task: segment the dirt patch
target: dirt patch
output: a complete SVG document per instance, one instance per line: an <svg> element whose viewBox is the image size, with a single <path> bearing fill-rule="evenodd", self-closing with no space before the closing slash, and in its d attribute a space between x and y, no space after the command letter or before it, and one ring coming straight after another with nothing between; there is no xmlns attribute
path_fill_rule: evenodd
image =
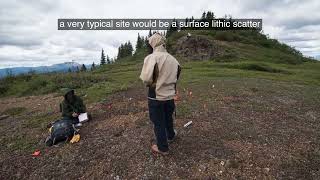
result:
<svg viewBox="0 0 320 180"><path fill-rule="evenodd" d="M237 91L237 95L226 93L227 88L221 90L222 84L215 82L217 88L210 90L194 87L192 98L186 93L181 93L181 100L177 104L177 116L175 123L179 136L170 146L170 154L164 157L152 154L149 147L155 142L153 131L153 126L149 119L144 87L131 88L127 91L117 93L100 102L87 105L93 116L93 120L85 124L80 130L81 138L80 142L75 144L62 144L49 148L44 146L43 141L47 134L47 129L41 126L42 118L54 118L58 111L56 105L61 99L52 95L35 97L6 99L0 103L1 111L17 107L26 107L25 111L15 116L0 121L1 144L5 144L0 149L1 179L41 179L45 178L52 179L62 178L75 179L222 179L314 179L320 178L319 169L319 121L319 112L315 105L309 104L308 108L302 108L306 102L293 96L278 95L273 92L265 93L261 98L262 86L255 91L250 88ZM40 149L42 154L38 157L32 157L31 153L36 149ZM192 120L193 124L186 129L182 125ZM223 82L226 87L235 85L234 82ZM14 151L10 145L13 141L17 147ZM44 107L44 106L38 104L49 104ZM295 106L293 110L293 101Z"/></svg>
<svg viewBox="0 0 320 180"><path fill-rule="evenodd" d="M59 110L59 104L62 100L63 98L55 94L48 94L50 95L38 96L32 96L16 98L9 98L1 99L0 104L0 113L3 114L13 115L20 111L20 110L25 111L26 109L26 113L32 114L34 112L58 112Z"/></svg>
<svg viewBox="0 0 320 180"><path fill-rule="evenodd" d="M218 57L222 56L226 53L223 47L219 45L216 41L210 40L208 38L196 35L189 36L191 37L185 36L181 37L177 42L173 50L175 54L181 57L184 57L191 60L209 60Z"/></svg>

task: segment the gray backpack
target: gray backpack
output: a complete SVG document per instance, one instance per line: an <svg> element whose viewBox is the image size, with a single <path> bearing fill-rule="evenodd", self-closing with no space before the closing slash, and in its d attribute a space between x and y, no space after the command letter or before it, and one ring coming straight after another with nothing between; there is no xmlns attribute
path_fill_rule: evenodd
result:
<svg viewBox="0 0 320 180"><path fill-rule="evenodd" d="M51 146L61 142L69 141L74 135L77 132L73 125L71 120L69 119L62 119L53 123L51 130L51 134L47 137L46 142L45 142L47 146Z"/></svg>

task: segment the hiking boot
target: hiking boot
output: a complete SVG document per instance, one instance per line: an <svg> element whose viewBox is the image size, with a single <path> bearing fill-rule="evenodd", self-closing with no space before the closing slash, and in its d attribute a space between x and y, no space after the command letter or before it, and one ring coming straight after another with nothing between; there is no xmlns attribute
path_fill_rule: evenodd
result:
<svg viewBox="0 0 320 180"><path fill-rule="evenodd" d="M177 135L177 132L174 128L174 133L175 133L174 137L171 139L166 140L169 142L167 143L171 143L175 140L173 139L176 139Z"/></svg>
<svg viewBox="0 0 320 180"><path fill-rule="evenodd" d="M152 145L151 148L152 151L159 154L164 155L168 155L169 153L168 152L164 152L159 150L157 145Z"/></svg>

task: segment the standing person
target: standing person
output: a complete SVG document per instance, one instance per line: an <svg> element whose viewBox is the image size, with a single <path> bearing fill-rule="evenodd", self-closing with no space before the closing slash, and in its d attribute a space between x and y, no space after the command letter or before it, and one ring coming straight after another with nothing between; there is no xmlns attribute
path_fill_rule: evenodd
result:
<svg viewBox="0 0 320 180"><path fill-rule="evenodd" d="M168 145L168 141L172 141L175 137L177 135L173 125L173 117L172 117L175 107L174 101L173 99L176 94L176 84L180 74L181 70L180 64L178 62L173 56L168 53L165 47L165 37L157 33L156 33L147 40L153 49L153 53L147 56L144 60L144 64L141 72L140 79L146 84L149 89L148 96L148 100L149 114L150 118L154 125L154 132L157 140L157 144L152 145L151 149L155 152L162 154L168 154L169 149Z"/></svg>
<svg viewBox="0 0 320 180"><path fill-rule="evenodd" d="M83 124L79 123L78 115L79 117L80 113L85 113L86 111L86 107L83 102L83 101L79 96L75 95L74 90L67 88L65 88L64 91L64 99L60 105L60 108L62 113L62 117L66 119L70 119L74 125L75 124L76 126L80 126Z"/></svg>

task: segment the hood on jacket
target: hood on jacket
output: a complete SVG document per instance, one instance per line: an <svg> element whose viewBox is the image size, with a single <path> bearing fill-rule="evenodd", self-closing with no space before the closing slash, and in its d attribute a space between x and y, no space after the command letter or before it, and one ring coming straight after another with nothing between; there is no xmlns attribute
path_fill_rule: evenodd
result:
<svg viewBox="0 0 320 180"><path fill-rule="evenodd" d="M148 41L152 48L154 49L159 46L164 45L165 45L166 38L158 33L153 34L151 37L149 37Z"/></svg>
<svg viewBox="0 0 320 180"><path fill-rule="evenodd" d="M62 94L66 100L66 98L67 94L71 92L73 94L74 94L74 90L69 88L63 88L62 90L61 88Z"/></svg>

